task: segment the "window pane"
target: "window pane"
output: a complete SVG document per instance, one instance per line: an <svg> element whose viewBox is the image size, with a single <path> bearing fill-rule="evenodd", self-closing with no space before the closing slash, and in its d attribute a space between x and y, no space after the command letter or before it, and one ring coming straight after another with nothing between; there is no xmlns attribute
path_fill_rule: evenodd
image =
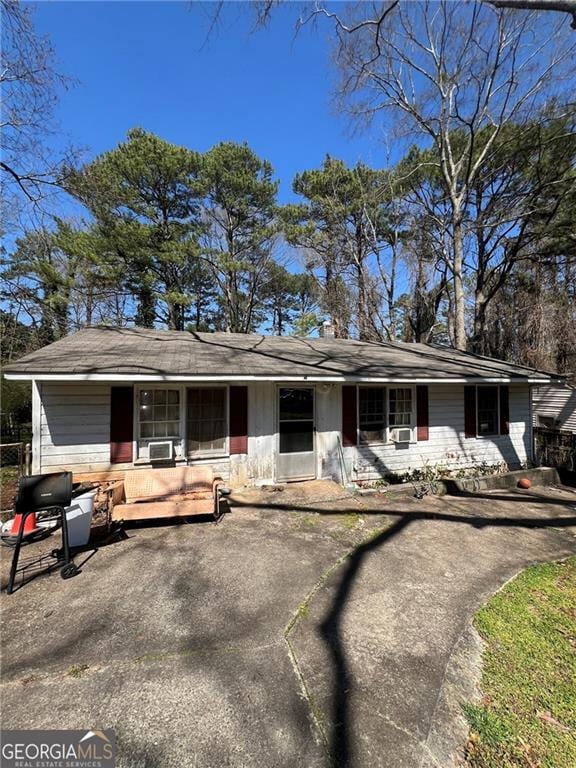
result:
<svg viewBox="0 0 576 768"><path fill-rule="evenodd" d="M313 421L293 421L285 421L280 423L280 442L279 449L281 453L309 452L313 450Z"/></svg>
<svg viewBox="0 0 576 768"><path fill-rule="evenodd" d="M312 389L292 389L284 388L280 390L280 420L301 420L308 419L312 420L314 416L314 397Z"/></svg>
<svg viewBox="0 0 576 768"><path fill-rule="evenodd" d="M403 413L390 413L389 419L389 423L391 427L402 426L411 426L411 412L407 412Z"/></svg>
<svg viewBox="0 0 576 768"><path fill-rule="evenodd" d="M359 389L359 431L360 441L364 443L370 443L383 442L385 433L386 420L385 417L385 389L380 387L365 387Z"/></svg>
<svg viewBox="0 0 576 768"><path fill-rule="evenodd" d="M221 387L216 388L188 388L187 393L187 449L189 454L198 453L224 452L226 447L226 390Z"/></svg>
<svg viewBox="0 0 576 768"><path fill-rule="evenodd" d="M149 405L140 405L140 421L144 422L153 421L153 407Z"/></svg>
<svg viewBox="0 0 576 768"><path fill-rule="evenodd" d="M478 410L497 410L497 397L498 391L497 387L477 387Z"/></svg>
<svg viewBox="0 0 576 768"><path fill-rule="evenodd" d="M226 396L226 391L222 387L217 389L211 390L212 394L212 401L221 407L224 407Z"/></svg>
<svg viewBox="0 0 576 768"><path fill-rule="evenodd" d="M140 434L142 438L150 438L154 436L154 425L151 423L141 423Z"/></svg>
<svg viewBox="0 0 576 768"><path fill-rule="evenodd" d="M140 430L140 438L145 439L155 439L169 437L178 437L180 433L180 392L176 389L151 388L140 392L140 406L139 410Z"/></svg>
<svg viewBox="0 0 576 768"><path fill-rule="evenodd" d="M154 437L158 438L167 436L166 427L166 422L159 422L154 424Z"/></svg>
<svg viewBox="0 0 576 768"><path fill-rule="evenodd" d="M166 421L166 405L159 405L155 404L152 409L153 415L153 421Z"/></svg>
<svg viewBox="0 0 576 768"><path fill-rule="evenodd" d="M360 414L375 413L384 414L384 388L360 388L359 393L359 408Z"/></svg>
<svg viewBox="0 0 576 768"><path fill-rule="evenodd" d="M201 408L200 419L206 421L210 421L216 418L220 418L222 415L222 408L218 404L208 400L206 400Z"/></svg>
<svg viewBox="0 0 576 768"><path fill-rule="evenodd" d="M483 435L491 435L498 434L498 387L477 387L477 405L478 427L478 434Z"/></svg>
<svg viewBox="0 0 576 768"><path fill-rule="evenodd" d="M192 434L193 442L199 446L197 450L206 451L213 451L224 450L225 446L224 420L216 421L212 420L202 422L196 425L196 434Z"/></svg>
<svg viewBox="0 0 576 768"><path fill-rule="evenodd" d="M496 421L497 421L495 412L479 411L478 416L478 433L482 435L492 435L497 434Z"/></svg>
<svg viewBox="0 0 576 768"><path fill-rule="evenodd" d="M391 388L389 391L389 424L391 427L404 426L411 426L412 420L412 390L408 388Z"/></svg>
<svg viewBox="0 0 576 768"><path fill-rule="evenodd" d="M180 416L179 407L178 405L171 405L167 406L167 418L170 420L178 420Z"/></svg>
<svg viewBox="0 0 576 768"><path fill-rule="evenodd" d="M360 441L363 443L369 443L384 442L384 426L375 426L371 429L360 429Z"/></svg>

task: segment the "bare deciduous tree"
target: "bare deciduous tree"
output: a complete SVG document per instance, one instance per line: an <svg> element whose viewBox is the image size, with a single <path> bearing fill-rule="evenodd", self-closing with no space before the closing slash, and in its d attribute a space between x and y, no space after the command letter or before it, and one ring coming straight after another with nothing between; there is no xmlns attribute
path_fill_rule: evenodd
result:
<svg viewBox="0 0 576 768"><path fill-rule="evenodd" d="M501 11L482 3L442 2L395 2L377 6L377 10L367 19L364 4L355 4L345 20L317 6L312 14L329 16L334 20L338 37L337 59L341 70L341 103L356 117L374 119L384 111L392 111L398 120L399 133L415 135L434 147L436 158L429 161L437 171L445 192L449 213L450 247L447 263L450 272L454 309L454 342L458 348L465 349L467 340L465 320L464 241L465 211L470 194L505 124L525 121L540 108L571 74L570 66L575 44L562 22L542 25L537 13Z"/></svg>
<svg viewBox="0 0 576 768"><path fill-rule="evenodd" d="M53 157L45 141L54 127L54 110L59 90L70 82L57 71L54 52L48 39L37 34L32 21L32 8L15 0L1 0L2 26L2 45L0 79L2 98L2 114L1 123L3 156L0 165L4 200L9 199L11 217L18 215L18 201L37 205L57 187L62 158Z"/></svg>

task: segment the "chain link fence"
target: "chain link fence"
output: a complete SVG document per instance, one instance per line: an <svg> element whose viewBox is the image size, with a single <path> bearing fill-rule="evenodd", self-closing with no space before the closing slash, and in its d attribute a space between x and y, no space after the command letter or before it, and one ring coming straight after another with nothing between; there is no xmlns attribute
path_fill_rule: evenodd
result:
<svg viewBox="0 0 576 768"><path fill-rule="evenodd" d="M17 490L19 478L23 475L29 475L31 472L31 447L29 443L20 442L0 444L0 471L1 475L0 490L0 512L8 512L13 509L14 500Z"/></svg>
<svg viewBox="0 0 576 768"><path fill-rule="evenodd" d="M0 444L0 468L13 467L17 469L19 475L26 474L30 474L29 470L31 454L30 445L22 442L16 443L8 443Z"/></svg>

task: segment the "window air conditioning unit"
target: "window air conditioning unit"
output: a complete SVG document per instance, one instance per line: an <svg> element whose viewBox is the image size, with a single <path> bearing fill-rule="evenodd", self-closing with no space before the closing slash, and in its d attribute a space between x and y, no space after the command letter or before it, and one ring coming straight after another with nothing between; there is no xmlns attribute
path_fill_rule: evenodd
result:
<svg viewBox="0 0 576 768"><path fill-rule="evenodd" d="M172 441L158 441L156 442L150 442L148 447L149 451L149 462L171 460L173 456L173 445Z"/></svg>
<svg viewBox="0 0 576 768"><path fill-rule="evenodd" d="M391 431L392 442L397 443L410 443L412 438L412 432L411 428L396 428Z"/></svg>

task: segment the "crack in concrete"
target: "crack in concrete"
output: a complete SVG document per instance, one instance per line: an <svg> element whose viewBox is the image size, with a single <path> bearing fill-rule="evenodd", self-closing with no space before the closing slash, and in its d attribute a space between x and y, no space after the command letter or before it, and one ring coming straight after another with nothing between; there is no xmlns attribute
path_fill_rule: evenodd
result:
<svg viewBox="0 0 576 768"><path fill-rule="evenodd" d="M343 564L356 547L351 547L324 571L298 608L286 626L283 636L288 650L288 654L300 685L302 695L308 706L311 718L318 732L327 755L330 756L328 737L322 721L323 717L315 703L301 668L296 651L289 637L298 625L303 616L303 609L307 609L313 599L322 588L331 574Z"/></svg>
<svg viewBox="0 0 576 768"><path fill-rule="evenodd" d="M397 723L390 717L377 711L377 715L388 724L398 731L402 733L423 750L425 754L422 757L421 763L427 755L438 768L446 768L437 759L428 746L427 743L416 736L410 731Z"/></svg>
<svg viewBox="0 0 576 768"><path fill-rule="evenodd" d="M308 706L311 718L319 734L328 758L333 759L329 745L329 739L323 722L324 716L315 703L301 666L294 646L291 641L290 636L299 624L310 604L315 597L325 585L330 576L344 564L356 550L367 542L379 535L390 526L390 522L386 525L372 530L359 542L349 547L347 551L326 569L298 607L284 630L284 637L288 650L288 654L301 688L301 693Z"/></svg>

